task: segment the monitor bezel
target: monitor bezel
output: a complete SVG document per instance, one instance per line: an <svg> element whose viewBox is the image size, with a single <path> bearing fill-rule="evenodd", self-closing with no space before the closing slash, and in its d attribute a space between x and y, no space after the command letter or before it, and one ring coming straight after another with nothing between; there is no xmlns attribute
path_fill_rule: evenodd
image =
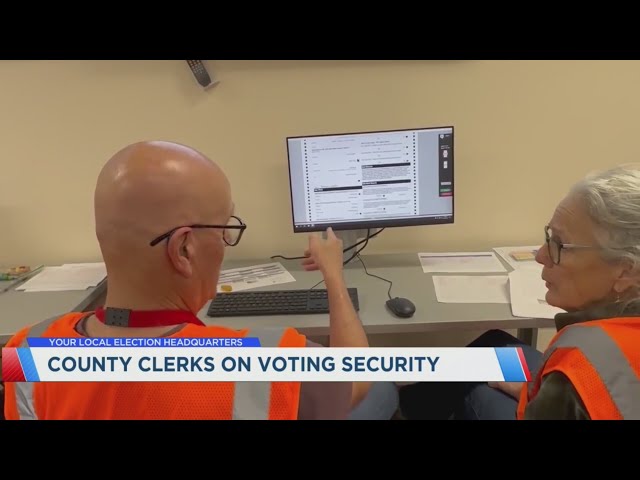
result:
<svg viewBox="0 0 640 480"><path fill-rule="evenodd" d="M455 217L455 128L452 124L438 126L378 130L345 132L287 136L285 140L287 155L287 168L288 172L291 214L293 233L308 233L325 231L330 226L334 231L355 230L361 230L415 226L425 226L454 224ZM291 159L291 154L289 146L290 140L306 138L315 138L331 136L342 136L383 133L432 130L441 130L450 128L452 137L451 147L452 203L452 211L450 217L443 218L438 216L430 217L414 217L402 219L378 220L370 220L364 221L315 224L311 226L296 226L293 193Z"/></svg>

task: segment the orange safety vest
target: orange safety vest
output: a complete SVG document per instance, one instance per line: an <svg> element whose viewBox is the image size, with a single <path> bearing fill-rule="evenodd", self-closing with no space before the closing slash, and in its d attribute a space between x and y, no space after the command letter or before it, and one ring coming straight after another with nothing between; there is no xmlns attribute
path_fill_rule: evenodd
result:
<svg viewBox="0 0 640 480"><path fill-rule="evenodd" d="M625 317L574 324L561 329L553 338L543 357L542 363L533 381L523 386L517 411L517 419L524 419L525 407L538 394L543 377L552 372L559 372L565 375L575 388L592 420L619 420L640 419L640 317Z"/></svg>
<svg viewBox="0 0 640 480"><path fill-rule="evenodd" d="M5 416L7 420L30 419L54 420L65 419L87 420L92 419L228 419L297 420L300 391L300 382L79 382L6 382ZM234 330L222 327L188 324L168 338L224 338L257 337L262 347L305 347L307 338L291 328L254 329ZM81 338L80 334L74 329L78 321L90 313L68 313L22 330L7 343L6 347L27 347L27 337L50 337Z"/></svg>

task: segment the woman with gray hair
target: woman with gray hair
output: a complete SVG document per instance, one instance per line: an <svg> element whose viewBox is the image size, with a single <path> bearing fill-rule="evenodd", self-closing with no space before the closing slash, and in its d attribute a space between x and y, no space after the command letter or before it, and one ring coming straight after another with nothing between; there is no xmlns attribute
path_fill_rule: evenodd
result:
<svg viewBox="0 0 640 480"><path fill-rule="evenodd" d="M543 265L542 278L546 283L548 303L565 311L555 317L557 332L544 354L523 344L506 332L494 330L487 332L470 345L484 347L521 346L533 379L529 384L503 382L487 384L421 383L401 388L401 410L406 419L456 418L461 419L640 419L640 165L624 165L588 176L574 186L558 206L545 229L545 244L538 250L536 261Z"/></svg>

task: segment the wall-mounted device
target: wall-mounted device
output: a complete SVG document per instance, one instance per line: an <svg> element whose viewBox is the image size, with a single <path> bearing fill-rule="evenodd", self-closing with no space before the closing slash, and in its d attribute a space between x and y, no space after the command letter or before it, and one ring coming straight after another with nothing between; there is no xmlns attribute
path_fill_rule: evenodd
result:
<svg viewBox="0 0 640 480"><path fill-rule="evenodd" d="M209 89L220 82L215 79L214 81L201 60L187 60L187 62L195 79L196 79L199 85L205 89Z"/></svg>

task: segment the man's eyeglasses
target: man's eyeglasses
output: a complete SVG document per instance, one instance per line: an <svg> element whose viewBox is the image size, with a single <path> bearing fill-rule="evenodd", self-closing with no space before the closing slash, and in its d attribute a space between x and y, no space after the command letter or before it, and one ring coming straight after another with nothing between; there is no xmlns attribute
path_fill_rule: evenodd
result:
<svg viewBox="0 0 640 480"><path fill-rule="evenodd" d="M550 258L551 258L553 263L557 265L560 263L561 253L563 249L584 249L603 248L601 247L581 245L575 244L563 243L553 238L553 231L550 226L545 226L545 238Z"/></svg>
<svg viewBox="0 0 640 480"><path fill-rule="evenodd" d="M212 229L223 229L223 241L229 246L235 246L239 243L243 233L247 226L239 217L231 216L230 219L229 224L225 225L216 225L196 224L180 226L173 229L157 237L150 242L150 246L154 246L166 239L168 239L177 229L186 227L197 229L205 228Z"/></svg>

